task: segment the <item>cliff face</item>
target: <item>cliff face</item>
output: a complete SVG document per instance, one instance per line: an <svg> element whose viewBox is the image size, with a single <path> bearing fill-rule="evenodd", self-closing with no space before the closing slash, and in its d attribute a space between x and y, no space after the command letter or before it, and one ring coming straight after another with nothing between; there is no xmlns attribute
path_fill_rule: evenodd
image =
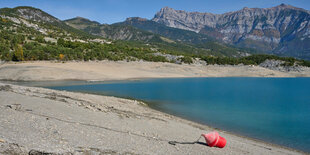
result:
<svg viewBox="0 0 310 155"><path fill-rule="evenodd" d="M206 26L212 27L216 27L216 22L220 16L221 15L217 15L209 13L189 12L184 11L180 10L175 10L171 8L165 7L160 10L155 16L152 20L159 23L167 25L167 26L177 28L189 30L193 31L198 32L203 28Z"/></svg>
<svg viewBox="0 0 310 155"><path fill-rule="evenodd" d="M258 49L266 52L270 52L289 56L304 57L310 60L310 16L309 11L288 5L282 4L275 7L262 9L260 8L244 8L238 11L221 14L217 14L181 11L166 7L161 9L152 20L165 25L171 27L189 30L208 35L212 37L223 41L229 43L243 47L249 47Z"/></svg>

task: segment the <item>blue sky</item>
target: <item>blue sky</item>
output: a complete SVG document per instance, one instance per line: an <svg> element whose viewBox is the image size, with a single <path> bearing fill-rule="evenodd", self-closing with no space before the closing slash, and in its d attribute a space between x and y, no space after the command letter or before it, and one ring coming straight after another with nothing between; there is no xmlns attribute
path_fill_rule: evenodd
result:
<svg viewBox="0 0 310 155"><path fill-rule="evenodd" d="M251 7L265 8L275 6L284 3L310 10L310 0L0 0L0 8L6 7L27 6L32 6L41 9L58 18L63 20L79 16L83 17L103 23L111 24L112 23L124 21L128 17L141 17L150 19L163 7L167 6L179 10L206 12L216 13L218 14L241 9L244 7Z"/></svg>

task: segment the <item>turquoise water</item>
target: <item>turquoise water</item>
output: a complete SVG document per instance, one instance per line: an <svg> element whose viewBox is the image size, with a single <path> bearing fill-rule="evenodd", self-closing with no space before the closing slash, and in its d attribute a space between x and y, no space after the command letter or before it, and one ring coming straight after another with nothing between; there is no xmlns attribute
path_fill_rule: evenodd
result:
<svg viewBox="0 0 310 155"><path fill-rule="evenodd" d="M49 86L48 88L63 90L85 92L109 95L121 97L139 99L148 102L150 106L156 109L217 128L246 136L281 145L305 151L310 153L310 78L188 78L184 79L161 79L134 81L126 81L114 83L105 83L87 84L59 86Z"/></svg>

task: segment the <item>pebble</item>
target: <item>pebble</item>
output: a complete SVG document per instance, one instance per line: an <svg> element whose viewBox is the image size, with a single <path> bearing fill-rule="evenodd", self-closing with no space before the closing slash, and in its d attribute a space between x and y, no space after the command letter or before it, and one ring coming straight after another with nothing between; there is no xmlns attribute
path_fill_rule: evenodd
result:
<svg viewBox="0 0 310 155"><path fill-rule="evenodd" d="M0 143L5 143L5 140L1 139L0 138Z"/></svg>

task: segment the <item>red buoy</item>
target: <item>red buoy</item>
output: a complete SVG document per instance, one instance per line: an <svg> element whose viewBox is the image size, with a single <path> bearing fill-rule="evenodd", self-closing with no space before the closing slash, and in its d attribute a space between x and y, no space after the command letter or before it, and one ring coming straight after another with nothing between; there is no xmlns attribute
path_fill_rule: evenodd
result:
<svg viewBox="0 0 310 155"><path fill-rule="evenodd" d="M215 131L207 134L203 134L201 135L205 138L207 145L208 143L208 146L212 147L216 146L214 147L224 148L226 144L227 140L226 142L226 139L220 136L219 136L218 132Z"/></svg>

